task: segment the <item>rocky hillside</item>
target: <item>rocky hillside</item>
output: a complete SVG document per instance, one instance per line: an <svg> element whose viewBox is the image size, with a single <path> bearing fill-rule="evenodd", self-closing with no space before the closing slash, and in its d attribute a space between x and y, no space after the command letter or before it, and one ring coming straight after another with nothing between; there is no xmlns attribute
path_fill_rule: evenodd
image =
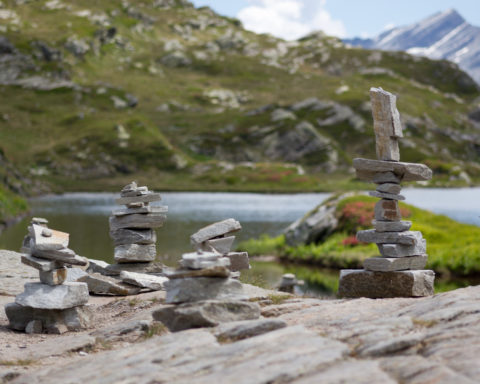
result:
<svg viewBox="0 0 480 384"><path fill-rule="evenodd" d="M274 190L280 191L327 190L352 187L351 158L358 156L374 156L373 134L368 92L371 86L380 86L399 95L398 103L407 136L401 143L403 160L427 162L437 173L434 184L467 184L480 180L479 89L475 82L452 63L415 57L404 53L372 51L347 48L340 40L316 33L293 43L245 31L239 21L217 15L209 8L195 8L186 0L103 1L83 0L72 2L57 0L2 0L0 11L0 144L6 156L24 176L54 191L113 189L135 178L159 189ZM30 188L30 194L43 189Z"/></svg>

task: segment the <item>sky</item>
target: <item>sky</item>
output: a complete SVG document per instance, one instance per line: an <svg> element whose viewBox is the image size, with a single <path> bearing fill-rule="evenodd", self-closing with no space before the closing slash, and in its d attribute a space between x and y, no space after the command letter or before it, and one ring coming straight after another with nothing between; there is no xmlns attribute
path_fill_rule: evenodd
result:
<svg viewBox="0 0 480 384"><path fill-rule="evenodd" d="M437 12L453 8L457 10L467 21L476 26L480 26L480 0L328 0L191 0L197 6L209 6L217 12L223 15L239 18L247 29L260 33L270 33L275 36L290 40L296 39L312 31L320 29L330 35L341 37L374 37L387 28L410 24L418 21Z"/></svg>

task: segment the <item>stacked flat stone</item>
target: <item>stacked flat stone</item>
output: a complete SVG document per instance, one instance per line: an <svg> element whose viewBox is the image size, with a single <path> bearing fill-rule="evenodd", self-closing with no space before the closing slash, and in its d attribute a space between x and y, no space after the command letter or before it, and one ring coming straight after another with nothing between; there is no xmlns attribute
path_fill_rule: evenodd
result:
<svg viewBox="0 0 480 384"><path fill-rule="evenodd" d="M191 243L195 250L199 252L210 252L217 253L230 260L229 270L233 272L239 272L242 270L250 269L248 252L231 252L231 248L235 240L235 236L232 234L242 229L240 223L234 219L230 218L207 226L201 229L191 236Z"/></svg>
<svg viewBox="0 0 480 384"><path fill-rule="evenodd" d="M151 207L149 203L161 200L160 194L149 191L146 186L137 187L137 183L133 182L122 188L121 195L115 202L119 205L125 205L125 209L114 210L109 220L110 230L110 236L113 240L115 245L114 258L118 264L124 264L141 263L142 268L134 270L137 272L143 272L143 270L148 270L149 263L153 262L156 257L156 234L154 228L162 227L166 219L166 214L168 211L168 207L164 206ZM122 265L119 266L118 270L122 270Z"/></svg>
<svg viewBox="0 0 480 384"><path fill-rule="evenodd" d="M340 276L339 295L346 297L369 297L373 298L390 297L419 297L433 294L434 271L423 269L427 263L426 242L420 231L410 231L412 222L402 220L398 202L406 198L400 194L402 181L425 181L431 179L433 173L426 165L400 162L398 139L403 137L399 114L396 105L396 96L379 88L370 89L378 160L354 159L353 165L359 179L377 184L377 189L369 194L381 200L375 204L373 225L375 229L357 232L357 239L362 242L377 244L381 255L364 261L364 270L342 270Z"/></svg>
<svg viewBox="0 0 480 384"><path fill-rule="evenodd" d="M45 219L34 218L28 228L29 232L24 241L22 249L28 252L21 257L22 263L39 270L40 283L26 283L24 292L17 296L14 303L9 304L4 308L12 328L30 333L62 333L68 330L77 330L86 325L82 311L82 307L88 302L89 296L87 284L79 282L66 282L67 274L67 265L87 266L87 259L77 255L74 251L68 248L69 234L49 229Z"/></svg>

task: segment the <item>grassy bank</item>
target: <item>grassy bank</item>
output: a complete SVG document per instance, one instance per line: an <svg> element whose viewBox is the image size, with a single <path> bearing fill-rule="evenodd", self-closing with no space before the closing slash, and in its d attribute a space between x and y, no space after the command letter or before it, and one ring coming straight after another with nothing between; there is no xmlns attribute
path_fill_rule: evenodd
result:
<svg viewBox="0 0 480 384"><path fill-rule="evenodd" d="M283 235L275 238L265 236L239 244L240 248L247 251L252 255L275 255L286 261L313 265L328 268L361 268L363 259L378 255L378 248L373 244L359 243L354 236L357 230L371 228L371 221L373 217L373 209L376 199L365 196L356 196L342 200L337 206L336 213L339 224L334 233L321 243L304 245L293 247L288 246ZM413 206L401 203L402 215L405 219L413 221L412 230L417 230L422 232L427 241L427 252L429 256L427 267L434 270L444 276L473 276L480 275L480 227L459 223L443 215L438 215Z"/></svg>
<svg viewBox="0 0 480 384"><path fill-rule="evenodd" d="M26 200L10 191L0 184L0 230L18 217L26 213L28 209L28 205Z"/></svg>

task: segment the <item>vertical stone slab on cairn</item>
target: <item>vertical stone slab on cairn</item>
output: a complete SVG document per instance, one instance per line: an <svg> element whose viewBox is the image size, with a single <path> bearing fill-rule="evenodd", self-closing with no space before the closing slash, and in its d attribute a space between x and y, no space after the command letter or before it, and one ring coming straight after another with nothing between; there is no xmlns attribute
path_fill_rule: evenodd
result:
<svg viewBox="0 0 480 384"><path fill-rule="evenodd" d="M374 298L417 297L433 295L434 271L423 270L427 262L426 242L419 231L410 231L411 221L402 221L399 201L406 199L400 194L401 188L400 181L423 181L431 179L432 171L425 165L400 162L398 139L403 137L399 114L396 105L396 96L379 88L372 88L370 92L376 142L376 149L378 160L354 159L354 168L359 179L377 184L376 190L369 195L379 198L374 210L374 230L359 231L356 236L359 241L377 244L381 255L365 260L363 270L341 270L338 295L349 298L364 297Z"/></svg>

